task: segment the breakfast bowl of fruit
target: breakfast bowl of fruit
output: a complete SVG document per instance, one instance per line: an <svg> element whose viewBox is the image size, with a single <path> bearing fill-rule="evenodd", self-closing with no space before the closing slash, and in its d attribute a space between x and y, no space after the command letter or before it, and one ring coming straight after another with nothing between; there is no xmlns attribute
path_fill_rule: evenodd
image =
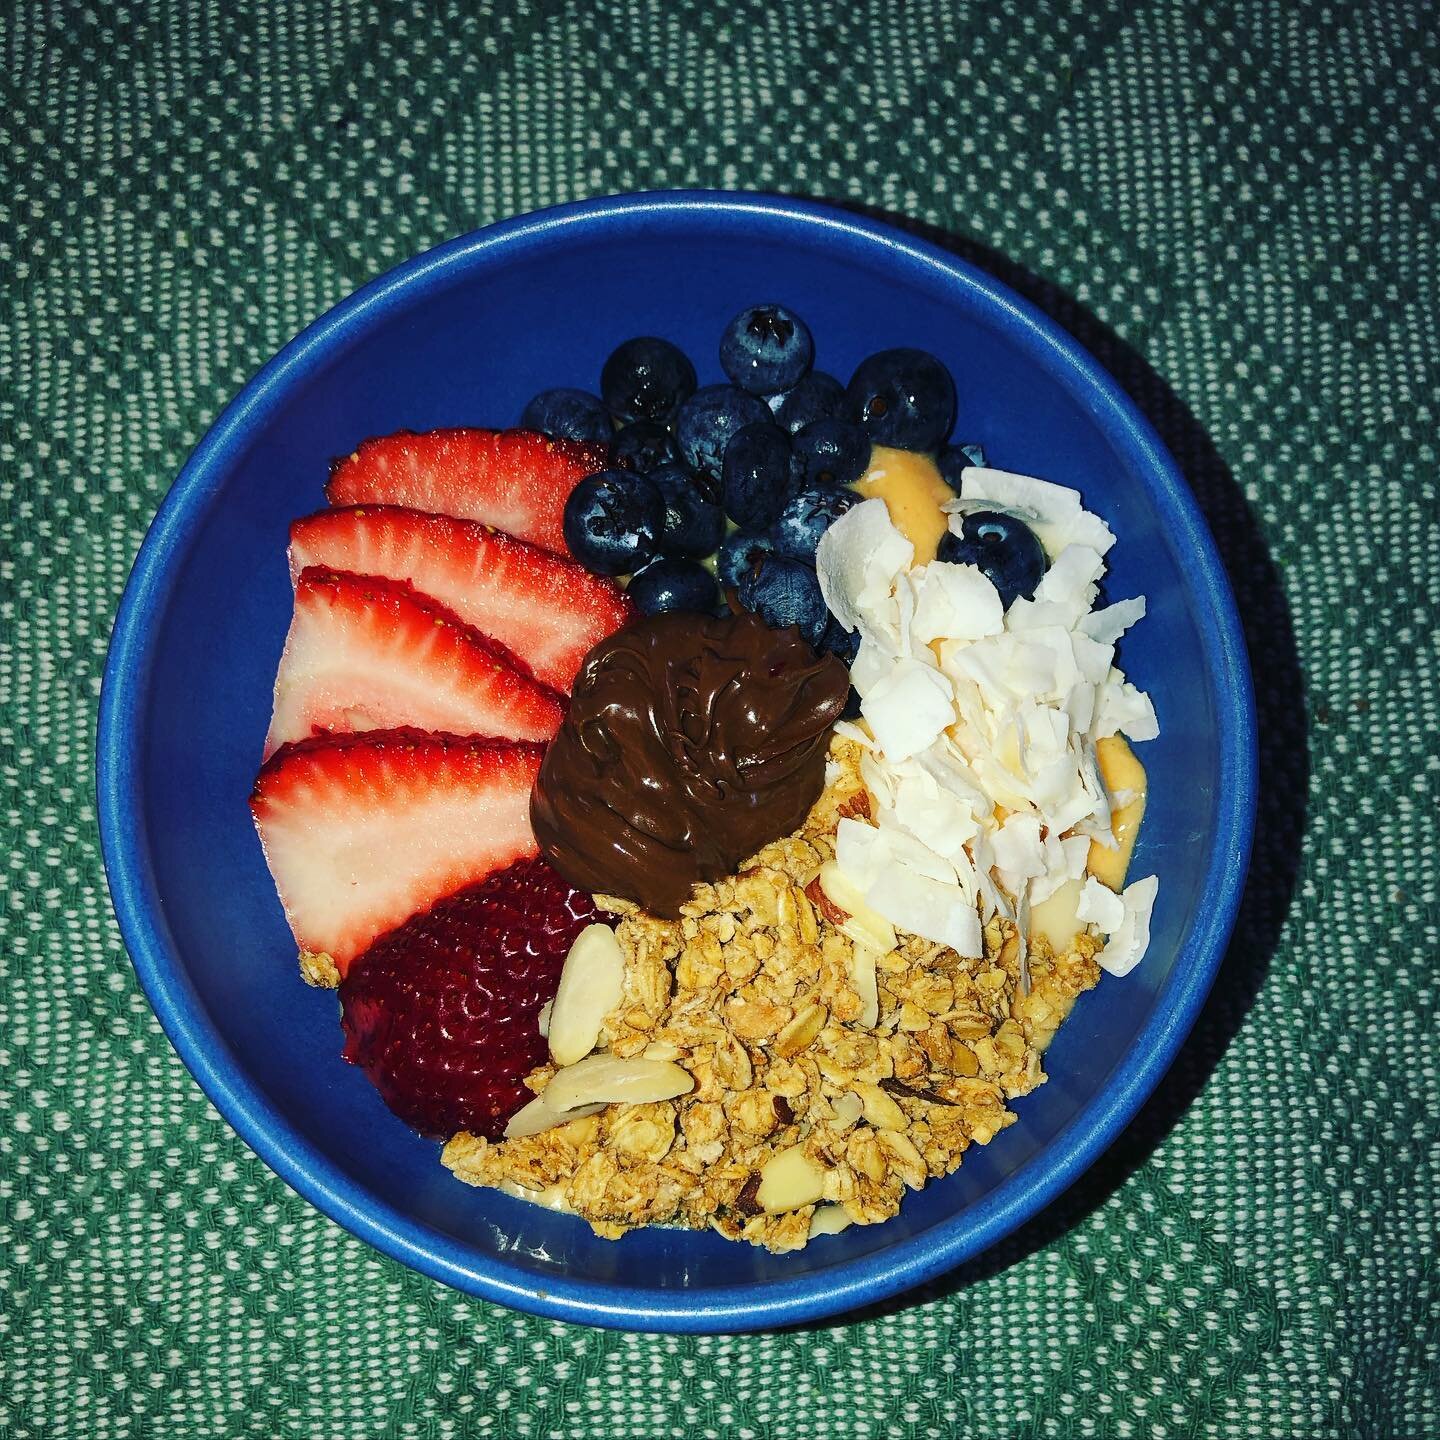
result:
<svg viewBox="0 0 1440 1440"><path fill-rule="evenodd" d="M881 225L804 202L681 192L584 202L497 225L402 264L317 321L249 382L185 465L146 538L120 608L106 671L98 739L99 818L112 899L140 980L175 1047L221 1113L277 1174L329 1216L399 1261L477 1296L583 1324L722 1332L816 1319L897 1294L970 1258L1040 1210L1093 1161L1159 1082L1207 995L1239 904L1255 802L1254 722L1240 626L1212 541L1175 465L1128 399L1074 341L981 271Z"/></svg>

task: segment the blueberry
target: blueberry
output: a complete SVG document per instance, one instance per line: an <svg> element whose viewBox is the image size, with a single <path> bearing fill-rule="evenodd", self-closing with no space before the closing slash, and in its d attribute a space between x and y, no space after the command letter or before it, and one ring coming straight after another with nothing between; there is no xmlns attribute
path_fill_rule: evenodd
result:
<svg viewBox="0 0 1440 1440"><path fill-rule="evenodd" d="M961 473L967 466L982 466L986 464L983 446L977 444L955 444L947 446L938 457L938 465L942 478L957 495L961 492Z"/></svg>
<svg viewBox="0 0 1440 1440"><path fill-rule="evenodd" d="M737 591L739 604L757 614L772 628L798 627L803 638L812 646L818 645L829 619L829 614L820 590L816 573L810 565L778 555L771 555L762 558L742 575Z"/></svg>
<svg viewBox="0 0 1440 1440"><path fill-rule="evenodd" d="M860 497L856 491L825 486L811 486L798 491L787 500L774 526L775 548L779 554L812 564L821 537L832 523L856 503Z"/></svg>
<svg viewBox="0 0 1440 1440"><path fill-rule="evenodd" d="M653 337L637 337L623 342L607 359L601 373L601 398L622 423L640 419L668 422L695 391L697 382L695 369L684 353L668 341Z"/></svg>
<svg viewBox="0 0 1440 1440"><path fill-rule="evenodd" d="M595 573L609 575L632 573L649 563L657 553L664 520L664 508L660 493L649 478L628 471L604 470L580 480L566 501L562 528L567 546L581 564Z"/></svg>
<svg viewBox="0 0 1440 1440"><path fill-rule="evenodd" d="M848 667L852 665L857 654L861 638L858 630L847 632L836 619L832 618L828 623L820 642L820 649L836 656Z"/></svg>
<svg viewBox="0 0 1440 1440"><path fill-rule="evenodd" d="M776 422L793 434L822 419L857 420L858 413L840 382L828 373L815 371L805 376L783 397L776 411Z"/></svg>
<svg viewBox="0 0 1440 1440"><path fill-rule="evenodd" d="M642 614L651 615L674 611L694 611L708 614L714 610L717 598L716 580L709 570L692 559L667 559L656 560L632 576L626 591Z"/></svg>
<svg viewBox="0 0 1440 1440"><path fill-rule="evenodd" d="M1003 513L982 511L964 515L961 535L947 534L939 544L937 558L945 562L976 565L995 586L1006 609L1018 598L1031 598L1046 569L1045 552L1038 538L1021 520Z"/></svg>
<svg viewBox="0 0 1440 1440"><path fill-rule="evenodd" d="M660 542L661 554L672 557L703 557L715 552L723 537L725 525L723 512L713 498L703 493L691 476L680 465L666 464L651 472L648 477L660 494L664 510Z"/></svg>
<svg viewBox="0 0 1440 1440"><path fill-rule="evenodd" d="M807 326L794 312L779 304L763 304L749 307L733 318L723 333L720 345L720 363L727 376L737 385L750 393L765 395L790 389L809 371L814 355L813 340Z"/></svg>
<svg viewBox="0 0 1440 1440"><path fill-rule="evenodd" d="M847 421L833 418L813 422L793 437L792 477L795 485L847 486L860 478L869 463L872 442L862 429Z"/></svg>
<svg viewBox="0 0 1440 1440"><path fill-rule="evenodd" d="M777 518L789 493L792 458L790 438L775 424L766 421L745 426L731 439L725 451L722 474L722 501L725 512L737 525L750 530L763 529Z"/></svg>
<svg viewBox="0 0 1440 1440"><path fill-rule="evenodd" d="M721 584L728 589L737 589L747 571L754 569L763 559L775 552L774 535L768 531L761 532L740 530L731 534L722 545L717 558L717 572Z"/></svg>
<svg viewBox="0 0 1440 1440"><path fill-rule="evenodd" d="M623 426L616 434L611 444L610 455L612 467L648 474L660 466L679 458L669 429L655 421L639 420Z"/></svg>
<svg viewBox="0 0 1440 1440"><path fill-rule="evenodd" d="M554 388L539 393L526 405L520 420L521 427L538 431L553 437L579 441L610 441L613 429L609 414L601 400L588 392L572 388Z"/></svg>
<svg viewBox="0 0 1440 1440"><path fill-rule="evenodd" d="M849 382L848 395L858 409L860 422L875 443L916 451L936 451L948 437L955 419L956 393L953 380L945 366L933 355L917 349L901 348L879 352L862 361Z"/></svg>
<svg viewBox="0 0 1440 1440"><path fill-rule="evenodd" d="M675 422L675 437L682 460L698 473L719 477L726 447L733 436L745 426L772 419L764 401L729 385L714 385L701 388L681 408Z"/></svg>

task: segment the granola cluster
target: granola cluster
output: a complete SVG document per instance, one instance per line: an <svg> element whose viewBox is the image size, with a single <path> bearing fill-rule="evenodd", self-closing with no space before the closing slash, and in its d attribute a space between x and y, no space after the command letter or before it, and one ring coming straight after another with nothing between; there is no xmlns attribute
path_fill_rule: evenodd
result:
<svg viewBox="0 0 1440 1440"><path fill-rule="evenodd" d="M984 929L984 959L974 960L912 935L877 953L817 882L842 817L869 814L857 745L838 736L832 743L827 787L798 832L764 847L732 878L697 888L678 921L660 920L615 900L598 902L622 916L615 932L624 958L623 997L604 1019L599 1042L613 1058L669 1062L689 1074L694 1086L676 1098L607 1106L533 1135L493 1143L463 1132L446 1145L443 1161L462 1181L506 1189L578 1213L606 1238L647 1223L706 1226L779 1252L799 1248L815 1235L884 1220L897 1212L905 1192L956 1169L969 1145L986 1143L1016 1118L1007 1103L1044 1082L1041 1054L1078 994L1097 983L1099 942L1082 933L1062 956L1037 937L1023 956L1014 926L997 918ZM542 1097L557 1069L547 1064L525 1082Z"/></svg>

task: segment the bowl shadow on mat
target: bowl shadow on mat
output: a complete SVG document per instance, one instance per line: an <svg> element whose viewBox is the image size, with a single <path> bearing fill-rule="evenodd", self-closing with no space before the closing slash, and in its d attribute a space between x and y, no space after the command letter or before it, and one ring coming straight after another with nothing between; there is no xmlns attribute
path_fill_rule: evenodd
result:
<svg viewBox="0 0 1440 1440"><path fill-rule="evenodd" d="M1035 1217L981 1255L933 1281L873 1306L791 1329L802 1330L852 1324L944 1297L997 1274L1054 1243L1087 1218L1149 1160L1206 1084L1255 1001L1278 943L1297 880L1309 774L1305 689L1288 602L1256 519L1228 464L1199 421L1142 356L1065 291L974 240L878 208L838 201L840 207L899 228L957 256L1003 281L1062 327L1100 361L1151 423L1177 462L1204 512L1236 596L1253 672L1259 748L1257 815L1250 868L1232 939L1207 1003L1170 1070L1126 1130L1071 1188Z"/></svg>

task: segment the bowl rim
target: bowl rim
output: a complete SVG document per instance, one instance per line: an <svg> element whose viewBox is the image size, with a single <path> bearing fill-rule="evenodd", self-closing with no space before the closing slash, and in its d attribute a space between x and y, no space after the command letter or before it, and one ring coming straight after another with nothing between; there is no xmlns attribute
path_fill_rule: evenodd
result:
<svg viewBox="0 0 1440 1440"><path fill-rule="evenodd" d="M135 971L165 1032L207 1097L243 1140L278 1176L319 1210L388 1256L456 1289L536 1315L604 1327L678 1333L733 1332L817 1320L900 1294L955 1267L1004 1237L1070 1186L1126 1126L1161 1079L1199 1014L1224 954L1242 893L1253 830L1257 783L1256 731L1251 677L1235 600L1199 507L1155 431L1109 374L1063 329L992 276L936 246L880 222L812 201L742 192L660 190L573 202L493 224L410 258L367 284L313 322L263 366L221 413L183 467L148 529L119 604L103 678L96 739L98 823L112 901ZM691 221L699 214L722 224L791 228L850 254L931 270L979 300L1009 337L1074 393L1134 470L1194 566L1194 588L1209 622L1200 626L1201 649L1215 695L1220 760L1215 839L1194 926L1181 943L1186 955L1158 993L1151 1016L1099 1091L1038 1155L984 1197L930 1228L873 1254L802 1275L729 1290L670 1290L566 1277L536 1277L374 1200L276 1113L233 1057L167 942L142 835L140 723L153 659L151 618L163 609L177 580L176 564L221 488L226 469L296 382L392 307L449 284L462 270L588 226Z"/></svg>

